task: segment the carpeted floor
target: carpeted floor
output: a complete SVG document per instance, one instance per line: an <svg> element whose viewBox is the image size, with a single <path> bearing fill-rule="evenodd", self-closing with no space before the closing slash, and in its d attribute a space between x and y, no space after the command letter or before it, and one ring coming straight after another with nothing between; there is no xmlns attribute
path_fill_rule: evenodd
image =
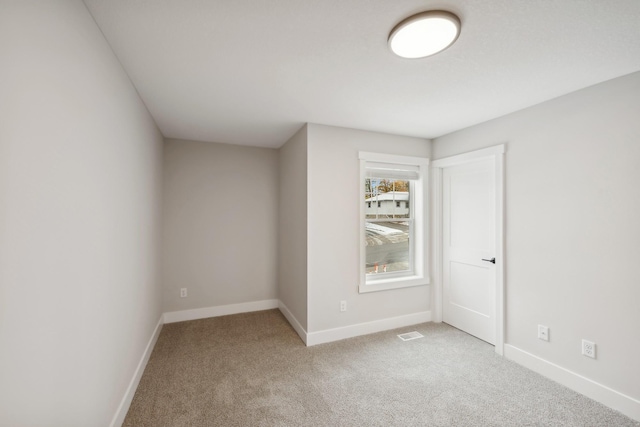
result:
<svg viewBox="0 0 640 427"><path fill-rule="evenodd" d="M123 426L504 426L640 426L625 416L496 355L492 346L447 325L429 323L307 348L278 310L269 310L165 325L142 378ZM425 338L404 342L395 335L414 330L422 333Z"/></svg>

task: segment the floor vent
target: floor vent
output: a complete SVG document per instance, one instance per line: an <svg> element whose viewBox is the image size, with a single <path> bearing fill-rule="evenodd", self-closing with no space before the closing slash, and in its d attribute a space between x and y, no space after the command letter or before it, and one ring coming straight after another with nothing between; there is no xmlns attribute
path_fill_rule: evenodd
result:
<svg viewBox="0 0 640 427"><path fill-rule="evenodd" d="M416 331L415 331L407 333L397 335L401 340L406 341L425 337L423 335Z"/></svg>

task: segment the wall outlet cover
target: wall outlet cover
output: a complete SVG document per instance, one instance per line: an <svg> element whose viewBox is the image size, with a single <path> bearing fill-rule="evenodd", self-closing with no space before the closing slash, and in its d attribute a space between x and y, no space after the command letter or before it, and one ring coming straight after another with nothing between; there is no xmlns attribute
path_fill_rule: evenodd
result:
<svg viewBox="0 0 640 427"><path fill-rule="evenodd" d="M542 325L538 325L538 338L545 341L549 341L549 328L546 326Z"/></svg>
<svg viewBox="0 0 640 427"><path fill-rule="evenodd" d="M596 359L596 344L590 341L583 339L582 342L582 355L595 359Z"/></svg>

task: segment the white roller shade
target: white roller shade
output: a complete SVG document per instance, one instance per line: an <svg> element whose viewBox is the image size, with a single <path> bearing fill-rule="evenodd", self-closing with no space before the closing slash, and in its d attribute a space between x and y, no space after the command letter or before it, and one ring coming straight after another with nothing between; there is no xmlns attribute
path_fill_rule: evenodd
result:
<svg viewBox="0 0 640 427"><path fill-rule="evenodd" d="M392 163L373 162L367 161L365 174L367 178L377 178L399 180L418 180L420 177L419 166L415 165L396 164Z"/></svg>

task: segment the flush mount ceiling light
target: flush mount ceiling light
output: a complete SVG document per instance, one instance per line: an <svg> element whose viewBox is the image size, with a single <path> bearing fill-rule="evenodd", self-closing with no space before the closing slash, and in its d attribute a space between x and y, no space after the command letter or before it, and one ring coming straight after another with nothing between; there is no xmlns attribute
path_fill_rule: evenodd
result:
<svg viewBox="0 0 640 427"><path fill-rule="evenodd" d="M445 11L426 11L407 18L394 27L389 36L388 42L391 50L398 56L411 59L427 57L442 51L454 43L460 33L461 24L459 18L452 13Z"/></svg>

